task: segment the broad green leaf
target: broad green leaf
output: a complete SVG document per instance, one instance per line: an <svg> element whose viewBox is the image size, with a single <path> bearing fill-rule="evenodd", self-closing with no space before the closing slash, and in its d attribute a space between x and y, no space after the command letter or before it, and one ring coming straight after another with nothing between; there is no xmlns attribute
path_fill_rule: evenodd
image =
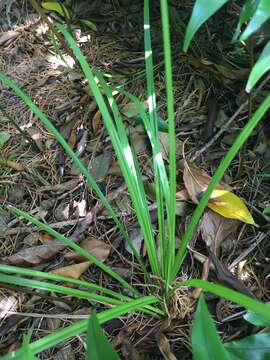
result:
<svg viewBox="0 0 270 360"><path fill-rule="evenodd" d="M185 35L183 49L186 52L192 39L202 24L208 20L215 12L225 4L228 0L197 0L193 8L191 18L189 21Z"/></svg>
<svg viewBox="0 0 270 360"><path fill-rule="evenodd" d="M10 138L10 134L6 131L1 131L0 134L0 149L2 148L9 139Z"/></svg>
<svg viewBox="0 0 270 360"><path fill-rule="evenodd" d="M241 10L240 16L239 17L239 21L237 27L233 36L233 41L236 41L239 36L241 31L242 25L252 17L257 7L260 0L246 0L246 1Z"/></svg>
<svg viewBox="0 0 270 360"><path fill-rule="evenodd" d="M246 321L256 326L258 326L265 327L265 326L269 327L270 325L270 319L267 318L257 313L249 311L243 316ZM266 304L266 305L270 307L270 303Z"/></svg>
<svg viewBox="0 0 270 360"><path fill-rule="evenodd" d="M255 12L250 21L247 27L243 33L240 37L240 41L244 41L252 34L258 30L261 26L270 16L270 5L269 0L260 0Z"/></svg>
<svg viewBox="0 0 270 360"><path fill-rule="evenodd" d="M102 359L111 360L119 360L119 356L105 336L99 324L97 316L94 311L89 318L88 324L87 337L87 349L86 360L104 360Z"/></svg>
<svg viewBox="0 0 270 360"><path fill-rule="evenodd" d="M265 360L270 359L270 333L263 333L261 334L251 335L240 340L234 341L224 344L225 347L230 356L230 360Z"/></svg>
<svg viewBox="0 0 270 360"><path fill-rule="evenodd" d="M192 351L194 360L210 360L214 359L225 360L229 360L229 357L220 339L214 324L213 320L210 315L205 302L203 295L201 295L198 304L193 325L191 338L192 342Z"/></svg>
<svg viewBox="0 0 270 360"><path fill-rule="evenodd" d="M67 19L70 19L70 15L67 9L64 5L57 2L44 2L41 4L44 9L56 12L63 17Z"/></svg>
<svg viewBox="0 0 270 360"><path fill-rule="evenodd" d="M263 212L265 214L270 214L270 204L266 206Z"/></svg>
<svg viewBox="0 0 270 360"><path fill-rule="evenodd" d="M257 82L270 68L270 41L269 41L264 48L259 58L253 67L249 76L249 78L246 87L246 91L249 93L253 87L254 87ZM269 5L270 7L270 2Z"/></svg>

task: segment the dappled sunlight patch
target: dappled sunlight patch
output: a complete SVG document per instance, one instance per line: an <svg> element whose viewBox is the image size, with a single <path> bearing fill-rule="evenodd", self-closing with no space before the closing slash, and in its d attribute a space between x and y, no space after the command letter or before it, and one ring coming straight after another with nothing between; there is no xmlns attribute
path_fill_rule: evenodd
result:
<svg viewBox="0 0 270 360"><path fill-rule="evenodd" d="M50 63L52 68L55 69L56 69L61 66L64 67L66 67L73 68L75 64L74 58L67 54L63 54L63 61L59 56L50 54L46 56L46 60Z"/></svg>
<svg viewBox="0 0 270 360"><path fill-rule="evenodd" d="M5 318L10 316L12 313L13 312L17 310L19 303L17 299L12 295L8 296L4 295L0 295L0 319L5 319Z"/></svg>

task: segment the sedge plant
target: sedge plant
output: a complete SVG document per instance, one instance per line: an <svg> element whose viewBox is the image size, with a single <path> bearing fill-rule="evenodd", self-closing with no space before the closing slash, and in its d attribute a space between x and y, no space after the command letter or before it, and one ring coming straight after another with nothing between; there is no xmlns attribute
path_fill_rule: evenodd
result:
<svg viewBox="0 0 270 360"><path fill-rule="evenodd" d="M91 323L84 319L31 343L30 336L25 338L23 348L5 355L2 359L22 359L25 351L29 352L33 357L40 352L81 333L86 331L88 325L88 347L95 345L89 340L91 332L97 334L97 341L104 342L95 324L100 324L133 311L160 318L167 316L167 306L176 289L183 286L198 287L238 304L257 314L270 324L270 309L265 304L247 296L213 283L196 279L176 281L187 252L187 245L207 204L212 192L218 184L232 161L270 106L270 94L262 103L244 127L216 171L194 212L188 227L177 251L175 246L176 170L176 158L173 85L168 8L167 0L160 0L164 57L169 147L169 168L167 172L161 153L158 129L158 121L154 82L154 68L151 41L151 34L149 0L144 0L144 33L146 76L147 83L148 115L139 99L122 88L109 86L102 73L90 67L68 29L60 23L55 23L55 27L64 36L79 64L92 91L100 111L123 175L144 240L149 265L145 266L144 261L134 247L128 237L127 231L98 185L80 160L49 119L31 99L17 85L0 71L0 80L14 91L30 108L35 115L52 134L72 159L113 219L124 239L130 244L137 262L143 272L145 284L154 283L154 287L148 286L155 291L144 296L135 285L129 283L107 265L63 235L21 210L14 207L8 207L11 213L31 223L64 243L70 248L79 253L120 284L124 290L128 290L128 296L96 284L29 269L0 264L1 282L42 291L51 291L104 304L110 308L94 316ZM140 165L127 136L124 122L114 96L116 92L120 92L134 102L138 109L152 148L152 165L156 197L160 246L158 250L149 212L147 200L140 170ZM203 333L205 325L212 335L212 347L213 357L218 356L225 359L231 358L230 351L223 345L215 332L215 328L205 306L203 298L200 298L192 339L192 344L198 345L198 331ZM187 49L192 38L198 29L225 1L213 1L213 5L207 5L208 12L200 12L200 21L196 23L196 10L206 1L198 0L187 29L184 48ZM77 285L78 289L56 284L60 281L65 284L70 283ZM194 351L194 359L206 359L198 351ZM97 359L88 348L88 359ZM252 87L257 82L252 79Z"/></svg>

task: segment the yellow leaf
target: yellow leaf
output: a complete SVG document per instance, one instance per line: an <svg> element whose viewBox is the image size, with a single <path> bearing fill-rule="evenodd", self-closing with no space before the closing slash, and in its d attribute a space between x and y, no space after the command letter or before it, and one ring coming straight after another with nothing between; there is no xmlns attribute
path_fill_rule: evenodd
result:
<svg viewBox="0 0 270 360"><path fill-rule="evenodd" d="M249 224L256 225L252 216L243 201L237 196L233 193L225 189L224 190L220 189L213 190L213 192L207 206L212 210L226 218L237 219L241 221Z"/></svg>
<svg viewBox="0 0 270 360"><path fill-rule="evenodd" d="M65 18L70 19L70 15L67 9L64 5L57 2L44 2L41 4L44 9L49 10L56 12L60 15Z"/></svg>

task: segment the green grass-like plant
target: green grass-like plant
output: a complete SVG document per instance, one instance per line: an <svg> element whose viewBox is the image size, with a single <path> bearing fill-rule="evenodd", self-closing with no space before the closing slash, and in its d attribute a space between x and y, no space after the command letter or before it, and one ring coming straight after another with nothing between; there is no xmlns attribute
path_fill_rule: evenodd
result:
<svg viewBox="0 0 270 360"><path fill-rule="evenodd" d="M35 225L43 231L62 241L70 248L81 254L120 284L124 289L128 289L130 295L126 296L99 285L33 270L0 264L1 282L44 291L51 291L104 304L112 308L97 314L99 324L133 311L141 311L145 314L162 318L166 313L166 304L179 286L191 286L201 288L238 304L270 320L270 308L263 303L244 295L216 284L194 279L177 283L176 278L186 256L188 243L208 202L212 192L220 181L231 162L270 106L270 94L262 103L244 127L216 171L196 209L180 244L179 251L175 251L175 228L176 156L172 67L168 10L167 0L161 0L161 14L163 38L169 144L169 171L167 172L162 158L158 132L158 121L155 94L150 18L149 0L144 0L144 34L147 92L149 111L148 116L138 98L121 88L117 89L134 102L138 109L152 148L152 164L158 213L158 226L160 241L160 254L158 252L138 161L127 136L123 119L115 101L112 90L101 73L90 67L77 44L65 26L58 23L54 24L67 41L83 71L97 103L122 171L143 236L149 262L149 267L145 266L141 256L133 249L136 260L144 274L146 284L152 282L159 287L160 291L145 296L133 285L129 283L105 264L69 239L23 211L13 207L8 208L12 213ZM124 238L132 246L124 226L119 220L115 212L93 178L77 156L48 118L22 90L4 74L0 72L0 80L12 89L30 108L40 121L54 136L74 162L110 214ZM21 359L25 350L34 358L36 354L87 330L87 321L82 320L55 332L36 341L30 342L30 337L25 338L23 348L6 355L3 359ZM209 3L198 24L191 23L196 20L196 10L192 16L187 31L184 46L186 50L199 26L227 1L213 1L213 6ZM213 349L218 349L223 346L216 334L203 300L200 300L193 341L198 344L198 332L204 324L203 319L209 323L214 344ZM60 282L77 284L81 289L74 289L55 283ZM93 321L88 327L98 334L97 338L102 338L93 318ZM203 0L197 0L194 10L203 4ZM223 357L227 359L226 350L222 349ZM110 110L107 106L104 97L108 99ZM252 78L252 84L256 84L256 79ZM88 350L88 359L92 358ZM194 357L199 358L197 351ZM88 290L96 290L98 294ZM41 280L34 280L37 276ZM259 77L263 71L259 71Z"/></svg>

